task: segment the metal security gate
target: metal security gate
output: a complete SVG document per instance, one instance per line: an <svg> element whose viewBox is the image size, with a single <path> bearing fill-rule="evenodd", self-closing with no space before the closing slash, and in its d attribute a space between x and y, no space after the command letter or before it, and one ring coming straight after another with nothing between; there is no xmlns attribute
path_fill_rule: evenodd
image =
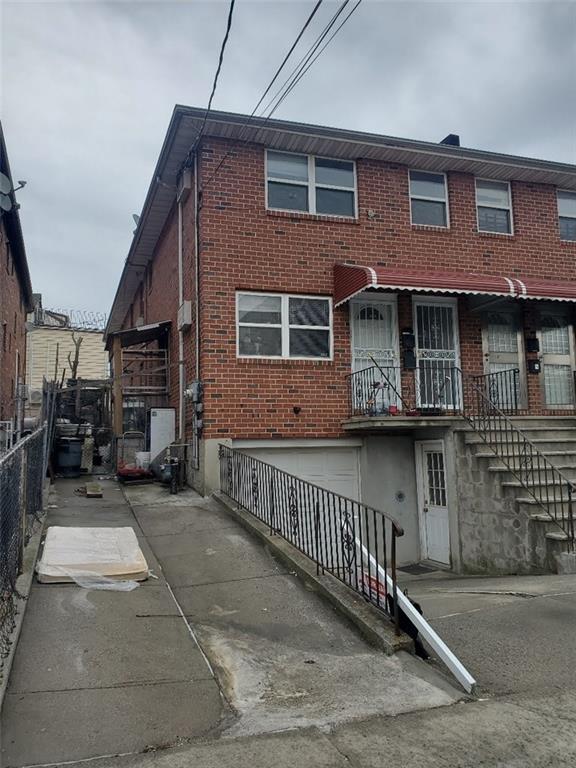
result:
<svg viewBox="0 0 576 768"><path fill-rule="evenodd" d="M574 382L573 378L574 358L573 327L566 317L560 314L541 314L540 345L541 349L544 386L544 400L547 408L572 408L574 404Z"/></svg>
<svg viewBox="0 0 576 768"><path fill-rule="evenodd" d="M416 335L416 385L417 405L421 408L434 408L441 406L448 410L458 410L461 399L459 382L454 380L454 369L460 366L457 318L457 306L455 300L441 300L428 299L414 301L414 308Z"/></svg>
<svg viewBox="0 0 576 768"><path fill-rule="evenodd" d="M383 411L391 405L401 407L397 394L400 390L399 347L397 317L397 306L395 298L385 297L372 297L351 302L352 373L374 366L374 360L383 370L387 380L374 389L373 395L378 410Z"/></svg>
<svg viewBox="0 0 576 768"><path fill-rule="evenodd" d="M483 319L483 336L484 368L485 374L501 374L506 371L516 370L519 372L514 388L509 385L511 380L509 376L492 376L490 380L492 387L488 394L490 398L496 405L504 410L525 407L525 370L523 340L518 313L511 311L496 311L487 313Z"/></svg>

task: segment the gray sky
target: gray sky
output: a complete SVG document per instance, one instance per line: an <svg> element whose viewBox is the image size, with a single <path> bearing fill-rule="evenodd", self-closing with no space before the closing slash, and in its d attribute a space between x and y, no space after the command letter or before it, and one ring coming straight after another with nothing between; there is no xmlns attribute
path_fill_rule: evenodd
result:
<svg viewBox="0 0 576 768"><path fill-rule="evenodd" d="M32 2L3 0L1 9L0 104L13 176L29 183L18 195L34 289L43 293L45 306L108 311L135 228L130 214L140 211L174 104L206 106L228 10L228 0L152 0L99 2L82 0ZM439 142L449 132L459 133L465 146L576 163L576 2L492 2L426 2L366 0L278 111L277 117ZM213 108L250 113L313 6L313 2L237 0L235 17ZM336 8L334 1L326 0L304 42L310 42Z"/></svg>

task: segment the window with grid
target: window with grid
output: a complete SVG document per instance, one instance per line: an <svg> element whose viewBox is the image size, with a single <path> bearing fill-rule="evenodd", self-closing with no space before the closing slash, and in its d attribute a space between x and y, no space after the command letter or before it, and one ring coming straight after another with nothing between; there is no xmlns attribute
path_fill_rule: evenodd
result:
<svg viewBox="0 0 576 768"><path fill-rule="evenodd" d="M331 355L332 340L331 335L331 299L324 297L316 297L289 295L246 293L237 293L237 322L238 356L243 357L270 357L304 359L329 359Z"/></svg>
<svg viewBox="0 0 576 768"><path fill-rule="evenodd" d="M510 187L509 182L504 182L476 179L476 194L478 229L481 232L488 232L504 234L512 234L512 213Z"/></svg>
<svg viewBox="0 0 576 768"><path fill-rule="evenodd" d="M448 228L448 202L446 178L444 174L431 173L420 171L409 171L409 186L412 224Z"/></svg>
<svg viewBox="0 0 576 768"><path fill-rule="evenodd" d="M272 151L267 151L267 208L276 210L299 211L318 214L352 218L356 217L356 196L355 169L354 162Z"/></svg>
<svg viewBox="0 0 576 768"><path fill-rule="evenodd" d="M557 195L558 214L559 218L560 236L561 240L576 241L576 192L558 190Z"/></svg>

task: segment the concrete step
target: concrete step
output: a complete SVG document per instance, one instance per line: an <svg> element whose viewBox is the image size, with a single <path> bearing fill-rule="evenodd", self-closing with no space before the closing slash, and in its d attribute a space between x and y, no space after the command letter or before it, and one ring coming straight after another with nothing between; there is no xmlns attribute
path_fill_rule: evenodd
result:
<svg viewBox="0 0 576 768"><path fill-rule="evenodd" d="M499 462L488 466L489 472L504 474L508 473L512 474L513 470L521 471L525 469L525 465L521 464L515 457L506 463L500 460ZM572 476L576 477L576 460L572 462L565 462L567 461L558 462L550 460L549 454L545 456L553 467L569 479L573 479ZM553 469L549 467L545 472L552 477ZM540 474L544 477L545 471L543 467Z"/></svg>
<svg viewBox="0 0 576 768"><path fill-rule="evenodd" d="M534 445L537 451L546 455L552 452L560 453L564 452L573 453L576 449L576 437L572 438L562 437L558 438L536 439L531 441ZM496 453L504 451L508 454L514 454L518 455L521 449L517 440L513 442L495 441L493 443ZM490 451L490 444L479 440L469 444L473 452L484 454Z"/></svg>
<svg viewBox="0 0 576 768"><path fill-rule="evenodd" d="M560 542L558 541L569 542L569 536L565 532L561 531L551 531L546 533L546 538L555 541Z"/></svg>
<svg viewBox="0 0 576 768"><path fill-rule="evenodd" d="M520 465L518 453L512 451L503 453L500 449L496 455L491 449L476 451L475 454L476 458L483 459L488 459L490 462L489 469L495 468L505 467L504 459L516 466ZM576 467L576 450L572 451L547 451L545 455L552 465L558 468L561 466L570 467Z"/></svg>
<svg viewBox="0 0 576 768"><path fill-rule="evenodd" d="M557 427L555 428L547 428L524 430L519 430L523 436L533 442L554 441L562 440L576 443L576 428L572 427ZM490 443L512 442L510 441L518 442L518 433L513 430L501 429L495 429L493 430L481 430L484 437L478 432L474 431L466 432L464 436L465 443L469 445L480 444L486 444L486 437Z"/></svg>

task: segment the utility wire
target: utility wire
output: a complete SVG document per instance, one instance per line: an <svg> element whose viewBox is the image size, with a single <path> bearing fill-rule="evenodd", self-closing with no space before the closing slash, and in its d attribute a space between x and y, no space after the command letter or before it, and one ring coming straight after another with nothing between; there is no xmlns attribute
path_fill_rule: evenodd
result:
<svg viewBox="0 0 576 768"><path fill-rule="evenodd" d="M280 100L265 118L258 131L263 129L270 118L296 84L313 64L363 0L358 0L352 11L348 14L318 53L314 55L350 1L344 0L340 7L308 50L300 60L288 78L266 107L267 110L282 92L287 84L291 84ZM242 125L239 138L241 141L244 130L254 118L256 111L279 73L280 68L246 122ZM224 156L206 182L202 187L202 191L206 190L218 173L220 169L233 151L229 150ZM316 6L311 15L317 11ZM286 64L287 56L282 64ZM305 25L309 25L310 18ZM291 51L295 48L292 46Z"/></svg>
<svg viewBox="0 0 576 768"><path fill-rule="evenodd" d="M340 14L346 7L348 0L346 0L334 18L330 26L321 37L316 45L309 55L305 56L291 75L267 105L264 112L274 105L265 120L268 120L315 62L361 4L362 0L358 0L333 33L318 51L318 48L337 19ZM282 92L286 85L286 89Z"/></svg>
<svg viewBox="0 0 576 768"><path fill-rule="evenodd" d="M228 40L232 24L233 13L236 0L230 0L230 3L225 34L221 45L216 72L214 78L212 88L207 107L199 133L194 143L196 147L201 138L206 125L207 119L211 109L212 103L217 87L218 80L223 62L224 54Z"/></svg>

